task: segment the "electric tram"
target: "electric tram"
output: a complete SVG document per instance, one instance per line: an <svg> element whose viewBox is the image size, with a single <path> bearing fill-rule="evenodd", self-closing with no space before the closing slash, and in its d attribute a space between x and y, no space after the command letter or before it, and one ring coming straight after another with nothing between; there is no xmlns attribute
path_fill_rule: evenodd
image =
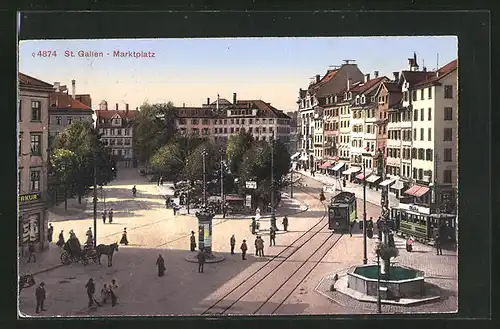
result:
<svg viewBox="0 0 500 329"><path fill-rule="evenodd" d="M352 222L354 222L357 217L357 206L356 197L354 193L348 192L341 192L331 198L330 206L328 206L329 224L329 229L337 231L343 231L347 232L350 227Z"/></svg>
<svg viewBox="0 0 500 329"><path fill-rule="evenodd" d="M391 217L394 221L396 226L396 231L405 236L410 236L422 242L434 241L437 234L443 239L442 244L456 244L457 220L457 216L454 214L442 213L430 213L430 208L409 204L405 204L401 203L398 207L391 207Z"/></svg>

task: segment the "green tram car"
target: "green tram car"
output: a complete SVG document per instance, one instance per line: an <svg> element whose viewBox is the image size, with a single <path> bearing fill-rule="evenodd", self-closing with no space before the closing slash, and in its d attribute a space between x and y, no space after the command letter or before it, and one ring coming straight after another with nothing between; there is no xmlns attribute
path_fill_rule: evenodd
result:
<svg viewBox="0 0 500 329"><path fill-rule="evenodd" d="M328 227L329 229L341 232L348 232L351 225L357 218L357 206L356 197L354 193L348 192L341 192L331 198L330 206L328 206Z"/></svg>
<svg viewBox="0 0 500 329"><path fill-rule="evenodd" d="M457 216L453 214L441 213L430 213L429 208L420 207L414 205L400 204L399 207L391 207L391 218L394 222L396 227L396 231L406 237L412 237L417 240L426 243L436 240L435 239L437 233L443 238L442 244L456 245L457 229Z"/></svg>

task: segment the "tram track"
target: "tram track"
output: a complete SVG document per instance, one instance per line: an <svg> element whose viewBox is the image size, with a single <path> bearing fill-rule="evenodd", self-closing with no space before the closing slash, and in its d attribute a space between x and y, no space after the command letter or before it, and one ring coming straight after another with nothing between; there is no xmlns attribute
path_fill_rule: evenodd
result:
<svg viewBox="0 0 500 329"><path fill-rule="evenodd" d="M262 292L268 296L252 314L257 314L263 310L270 308L265 305L272 305L270 300L278 298L279 294L285 292L285 297L280 300L276 307L271 307L270 314L275 313L292 294L296 289L318 265L328 252L341 238L344 234L325 232L324 229L328 227L328 223L323 223L327 215L327 204L321 203L324 208L324 213L320 220L308 230L301 235L283 250L271 258L228 292L221 297L201 313L201 315L223 315L235 307L239 302L243 303L246 296L259 292L256 288L263 287L262 283L265 279L271 281L273 285L278 285L278 288L271 291L271 295L268 291ZM304 250L304 246L320 235L325 233L329 234L327 238L323 240L305 260L300 262L298 266L284 280L279 278L274 278L278 272L276 270L290 264L289 260L295 255L298 255L299 251ZM312 264L309 262L318 255L320 255L319 259L314 260ZM317 200L318 198L311 193L303 191L305 193L312 196ZM305 275L299 276L299 271L305 272ZM339 236L335 239L332 239L333 236ZM295 278L300 278L297 280L292 280Z"/></svg>

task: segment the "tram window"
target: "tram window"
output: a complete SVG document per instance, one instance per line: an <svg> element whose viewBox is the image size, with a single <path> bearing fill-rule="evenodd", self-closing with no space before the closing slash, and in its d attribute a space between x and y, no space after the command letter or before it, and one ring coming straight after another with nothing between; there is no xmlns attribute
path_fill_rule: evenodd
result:
<svg viewBox="0 0 500 329"><path fill-rule="evenodd" d="M419 224L425 226L426 224L426 219L428 219L424 216L419 216L420 218Z"/></svg>

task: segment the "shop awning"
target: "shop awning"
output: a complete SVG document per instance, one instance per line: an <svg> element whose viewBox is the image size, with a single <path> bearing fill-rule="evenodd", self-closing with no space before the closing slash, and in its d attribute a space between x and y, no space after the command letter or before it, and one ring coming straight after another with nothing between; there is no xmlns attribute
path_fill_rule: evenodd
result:
<svg viewBox="0 0 500 329"><path fill-rule="evenodd" d="M363 172L359 174L355 177L357 178L355 179L362 180L365 178L365 174ZM368 176L371 172L372 171L366 171L366 176Z"/></svg>
<svg viewBox="0 0 500 329"><path fill-rule="evenodd" d="M327 161L328 162L325 162L318 168L323 169L327 169L330 165L331 167L331 162Z"/></svg>
<svg viewBox="0 0 500 329"><path fill-rule="evenodd" d="M348 175L352 173L352 168L350 168L345 170L341 173L344 175Z"/></svg>
<svg viewBox="0 0 500 329"><path fill-rule="evenodd" d="M396 179L390 178L388 179L387 179L383 181L378 185L380 186L386 186L391 184L396 181Z"/></svg>
<svg viewBox="0 0 500 329"><path fill-rule="evenodd" d="M403 182L402 182L398 180L391 188L398 190L400 190L404 188L404 186Z"/></svg>
<svg viewBox="0 0 500 329"><path fill-rule="evenodd" d="M417 185L413 185L411 188L405 191L405 194L411 195L416 197L420 197L429 191L429 188L427 187Z"/></svg>
<svg viewBox="0 0 500 329"><path fill-rule="evenodd" d="M346 163L341 162L339 163L338 163L334 166L333 166L332 170L337 171L342 168L345 164Z"/></svg>
<svg viewBox="0 0 500 329"><path fill-rule="evenodd" d="M308 159L307 155L303 155L298 159L301 161L307 161Z"/></svg>
<svg viewBox="0 0 500 329"><path fill-rule="evenodd" d="M292 160L296 158L300 155L300 152L298 152L294 154L289 158Z"/></svg>
<svg viewBox="0 0 500 329"><path fill-rule="evenodd" d="M367 180L365 181L372 183L376 182L379 178L380 180L380 176L375 175L371 175L365 179Z"/></svg>
<svg viewBox="0 0 500 329"><path fill-rule="evenodd" d="M362 168L360 167L351 167L350 169L352 173L356 173L360 171L361 171Z"/></svg>

